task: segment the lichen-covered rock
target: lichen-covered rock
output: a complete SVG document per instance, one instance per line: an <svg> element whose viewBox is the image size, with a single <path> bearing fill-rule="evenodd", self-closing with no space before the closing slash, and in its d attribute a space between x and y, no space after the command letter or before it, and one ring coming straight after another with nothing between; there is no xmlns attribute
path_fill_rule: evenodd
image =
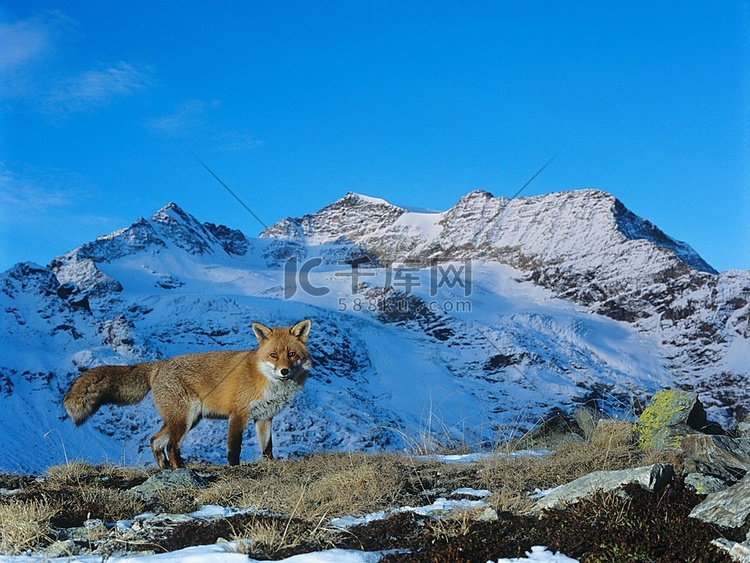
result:
<svg viewBox="0 0 750 563"><path fill-rule="evenodd" d="M695 393L674 389L664 389L655 394L651 402L638 419L634 429L636 438L641 448L651 450L677 449L681 447L683 437L689 434L698 432L707 426L706 412Z"/></svg>

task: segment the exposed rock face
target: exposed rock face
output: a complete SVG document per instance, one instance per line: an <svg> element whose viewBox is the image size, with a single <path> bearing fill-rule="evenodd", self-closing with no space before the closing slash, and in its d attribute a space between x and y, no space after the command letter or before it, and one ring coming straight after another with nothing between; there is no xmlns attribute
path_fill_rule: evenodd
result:
<svg viewBox="0 0 750 563"><path fill-rule="evenodd" d="M681 444L682 449L685 455L685 473L698 473L720 479L724 483L732 484L745 476L750 469L750 439L742 438L738 439L727 436L707 435L696 434L684 437Z"/></svg>
<svg viewBox="0 0 750 563"><path fill-rule="evenodd" d="M690 515L701 520L730 528L738 528L746 524L750 515L750 476L749 474L732 487L720 492L709 494L703 502L694 508Z"/></svg>

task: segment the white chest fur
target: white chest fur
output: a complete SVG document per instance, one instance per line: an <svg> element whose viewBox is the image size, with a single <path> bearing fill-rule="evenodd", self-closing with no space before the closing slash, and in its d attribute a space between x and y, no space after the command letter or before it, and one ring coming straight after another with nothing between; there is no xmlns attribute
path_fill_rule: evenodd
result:
<svg viewBox="0 0 750 563"><path fill-rule="evenodd" d="M248 417L253 420L269 420L281 411L286 405L292 401L296 394L300 391L301 387L298 383L293 380L276 380L270 382L264 391L263 396L259 399L249 405L248 412Z"/></svg>

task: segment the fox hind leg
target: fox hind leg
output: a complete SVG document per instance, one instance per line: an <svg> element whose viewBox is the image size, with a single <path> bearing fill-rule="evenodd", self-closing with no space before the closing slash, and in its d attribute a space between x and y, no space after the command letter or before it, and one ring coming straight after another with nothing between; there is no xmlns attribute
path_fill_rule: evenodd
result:
<svg viewBox="0 0 750 563"><path fill-rule="evenodd" d="M152 452L158 465L162 469L176 469L184 466L181 454L181 444L187 432L196 425L202 416L200 402L196 401L190 403L173 405L168 409L159 409L165 424L160 429L151 439Z"/></svg>
<svg viewBox="0 0 750 563"><path fill-rule="evenodd" d="M165 448L167 445L169 438L167 432L167 426L165 423L151 439L151 448L156 462L160 469L169 469L169 461L165 453Z"/></svg>
<svg viewBox="0 0 750 563"><path fill-rule="evenodd" d="M188 429L187 421L183 420L166 422L156 434L152 437L151 442L152 452L158 465L162 469L175 469L185 466L181 454L181 444Z"/></svg>
<svg viewBox="0 0 750 563"><path fill-rule="evenodd" d="M167 456L172 469L176 469L185 466L181 456L181 444L190 426L188 421L184 419L180 419L175 421L174 420L167 423L168 441L166 447Z"/></svg>

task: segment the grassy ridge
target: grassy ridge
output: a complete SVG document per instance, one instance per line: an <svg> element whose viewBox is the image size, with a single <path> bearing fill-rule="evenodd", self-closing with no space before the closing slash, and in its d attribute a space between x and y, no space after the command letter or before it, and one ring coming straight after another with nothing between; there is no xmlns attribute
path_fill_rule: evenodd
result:
<svg viewBox="0 0 750 563"><path fill-rule="evenodd" d="M178 524L169 533L142 546L119 537L121 551L169 551L190 545L215 542L219 538L235 540L252 556L273 558L336 546L360 549L413 549L413 553L389 556L391 560L469 561L480 558L519 556L538 543L586 561L727 561L709 542L722 533L687 518L690 509L701 499L678 485L659 498L650 493L634 491L627 500L612 494L599 494L564 511L546 513L541 520L523 515L532 503L527 493L563 484L592 471L622 469L661 461L676 464L679 473L680 458L674 454L645 455L631 443L632 429L629 423L608 424L588 441L562 444L553 454L541 457L498 456L473 463L449 465L405 454L322 453L301 459L264 461L235 467L196 465L190 466L210 483L206 489L180 489L163 491L149 504L127 492L156 471L113 466L93 466L76 462L48 469L42 479L16 475L0 475L0 488L15 490L13 494L0 495L0 553L15 554L49 545L60 536L60 528L82 527L86 520L99 519L109 523L127 519L146 511L177 514L193 512L207 503L254 511L215 522ZM362 515L394 507L425 505L462 487L491 490L487 501L500 517L492 522L477 521L477 511L459 511L439 519L406 513L342 532L329 525L331 518ZM86 529L92 548L107 530L102 527Z"/></svg>

